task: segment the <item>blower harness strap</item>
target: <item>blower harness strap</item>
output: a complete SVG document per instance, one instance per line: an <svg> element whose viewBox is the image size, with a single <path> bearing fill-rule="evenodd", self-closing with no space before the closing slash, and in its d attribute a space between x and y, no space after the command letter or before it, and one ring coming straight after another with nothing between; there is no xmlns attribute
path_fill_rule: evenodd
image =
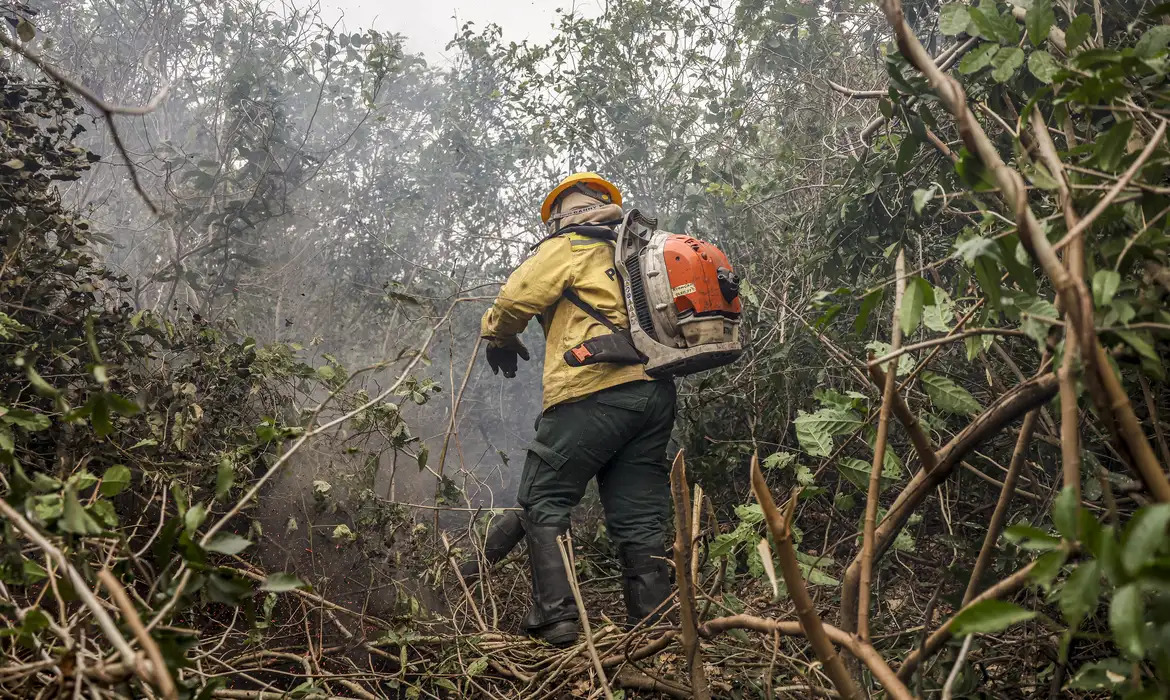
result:
<svg viewBox="0 0 1170 700"><path fill-rule="evenodd" d="M571 287L562 292L565 298L608 329L611 333L589 339L565 352L564 359L569 366L576 367L604 362L620 364L644 364L647 358L636 349L628 330L620 328L610 320L599 310L581 298Z"/></svg>

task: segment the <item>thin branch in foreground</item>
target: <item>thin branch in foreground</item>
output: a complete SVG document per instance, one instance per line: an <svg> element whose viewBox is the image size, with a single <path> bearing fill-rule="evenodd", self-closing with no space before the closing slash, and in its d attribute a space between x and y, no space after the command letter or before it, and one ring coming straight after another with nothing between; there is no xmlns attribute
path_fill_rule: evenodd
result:
<svg viewBox="0 0 1170 700"><path fill-rule="evenodd" d="M1021 470L1025 461L1039 414L1040 409L1034 409L1026 415L1020 430L1004 482L973 569L962 601L964 605L970 602L978 590L980 581L986 572L1000 534L1007 517L1007 512Z"/></svg>
<svg viewBox="0 0 1170 700"><path fill-rule="evenodd" d="M177 700L178 696L176 687L171 677L158 645L145 629L132 601L121 584L108 568L104 568L98 573L98 577L121 612L124 620L134 633L135 638L146 652L151 662L153 674L157 686L166 700Z"/></svg>
<svg viewBox="0 0 1170 700"><path fill-rule="evenodd" d="M799 489L794 489L784 514L777 508L759 466L757 455L753 455L751 463L752 490L764 513L766 522L775 542L781 570L790 596L794 603L801 628L837 691L847 700L860 700L863 695L825 632L823 624L807 590L792 541L791 520L799 493Z"/></svg>
<svg viewBox="0 0 1170 700"><path fill-rule="evenodd" d="M874 454L868 486L863 526L863 542L861 556L861 572L858 602L858 633L863 641L870 641L869 620L870 599L874 559L874 543L881 478L886 451L890 420L897 380L896 366L889 366L884 384L874 448ZM896 260L896 278L891 339L891 350L896 353L901 346L902 336L901 312L906 286L904 250L900 250Z"/></svg>
<svg viewBox="0 0 1170 700"><path fill-rule="evenodd" d="M587 649L605 696L609 700L613 700L613 694L595 645L588 617L576 575L572 552L572 544L571 535L567 533L563 536L558 536L557 540L562 560L579 613Z"/></svg>
<svg viewBox="0 0 1170 700"><path fill-rule="evenodd" d="M692 554L692 539L690 522L691 509L689 489L687 485L683 452L679 451L674 460L670 475L671 488L674 505L676 531L673 551L679 597L681 624L681 640L687 665L690 675L692 694L699 700L710 698L710 692L699 647L693 581L691 577L690 559Z"/></svg>
<svg viewBox="0 0 1170 700"><path fill-rule="evenodd" d="M994 335L1020 337L1026 335L1023 331L1016 329L986 328L975 328L939 338L935 338L904 346L887 354L867 362L868 367L877 367L901 356L918 350L951 343L970 337L982 335Z"/></svg>

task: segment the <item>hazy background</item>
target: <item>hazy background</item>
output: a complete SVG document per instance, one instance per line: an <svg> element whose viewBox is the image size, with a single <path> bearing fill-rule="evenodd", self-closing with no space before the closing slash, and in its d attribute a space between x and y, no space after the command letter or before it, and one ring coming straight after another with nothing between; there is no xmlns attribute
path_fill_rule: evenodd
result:
<svg viewBox="0 0 1170 700"><path fill-rule="evenodd" d="M464 22L473 22L479 28L494 22L502 27L505 40L543 42L554 36L553 26L558 17L557 9L590 17L603 14L607 0L438 0L430 2L351 0L322 0L322 12L325 17L341 19L348 28L371 28L405 35L405 47L412 52L422 53L432 63L447 63L445 46Z"/></svg>

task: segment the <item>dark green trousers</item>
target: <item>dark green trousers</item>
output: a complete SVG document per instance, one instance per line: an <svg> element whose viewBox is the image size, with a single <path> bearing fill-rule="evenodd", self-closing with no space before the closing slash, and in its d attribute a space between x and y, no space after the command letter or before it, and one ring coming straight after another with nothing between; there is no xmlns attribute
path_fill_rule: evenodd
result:
<svg viewBox="0 0 1170 700"><path fill-rule="evenodd" d="M579 503L591 478L596 477L610 537L621 548L633 547L660 548L664 546L667 520L670 514L669 470L666 453L675 417L676 390L673 381L632 382L603 390L578 401L561 404L549 408L538 421L536 439L530 444L517 499L533 524L568 526L571 509Z"/></svg>

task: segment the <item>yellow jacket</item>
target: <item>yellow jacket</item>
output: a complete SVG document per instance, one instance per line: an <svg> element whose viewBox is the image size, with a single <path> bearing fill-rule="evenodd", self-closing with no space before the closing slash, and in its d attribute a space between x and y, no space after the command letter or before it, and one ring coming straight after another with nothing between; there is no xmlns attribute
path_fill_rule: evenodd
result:
<svg viewBox="0 0 1170 700"><path fill-rule="evenodd" d="M613 243L576 234L567 234L544 241L510 276L482 320L481 335L491 343L502 346L517 342L517 337L533 317L540 315L546 340L543 376L543 409L562 403L580 399L603 389L630 382L651 379L640 365L621 365L606 362L572 368L563 359L564 352L588 339L605 334L610 331L561 295L571 286L582 299L600 311L617 326L625 328L629 326L623 295L614 266ZM565 218L560 225L608 221L621 217L621 209L614 204L586 213Z"/></svg>

